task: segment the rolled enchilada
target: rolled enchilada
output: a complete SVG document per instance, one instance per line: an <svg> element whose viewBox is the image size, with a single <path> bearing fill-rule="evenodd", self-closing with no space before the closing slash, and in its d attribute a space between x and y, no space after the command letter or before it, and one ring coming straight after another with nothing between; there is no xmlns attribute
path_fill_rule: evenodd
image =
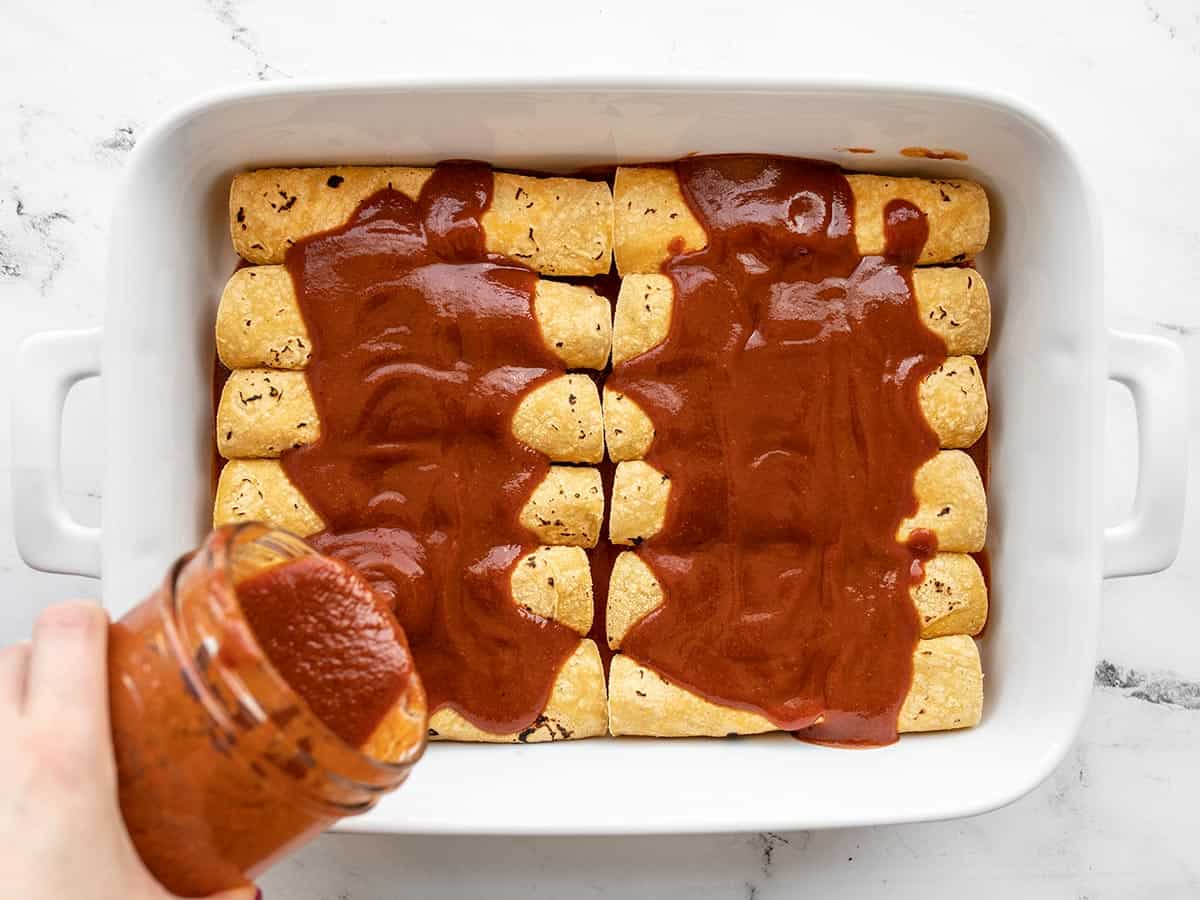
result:
<svg viewBox="0 0 1200 900"><path fill-rule="evenodd" d="M218 450L224 458L272 458L320 439L321 423L304 372L266 369L239 369L232 372L224 385L218 406L216 422ZM603 457L603 429L600 399L594 383L584 375L563 374L544 381L524 393L510 423L514 435L528 446L556 462L598 463Z"/></svg>
<svg viewBox="0 0 1200 900"><path fill-rule="evenodd" d="M902 521L895 539L905 542L918 530L928 531L936 538L938 549L967 553L982 551L987 529L987 505L982 479L974 462L964 451L946 450L939 452L918 469L913 484L918 505L916 513ZM609 523L609 537L614 544L637 545L658 535L663 527L673 486L670 475L641 460L620 462L616 467Z"/></svg>
<svg viewBox="0 0 1200 900"><path fill-rule="evenodd" d="M765 716L752 711L713 703L671 682L658 673L621 653L613 657L609 675L609 718L611 734L662 737L723 736L762 733L779 730L778 726ZM970 637L959 635L922 640L913 655L913 681L898 715L897 728L898 733L948 730L976 726L982 717L983 678L977 646Z"/></svg>
<svg viewBox="0 0 1200 900"><path fill-rule="evenodd" d="M289 247L309 236L343 226L364 200L386 188L417 200L435 171L430 168L382 166L350 166L293 169L262 169L238 175L234 179L229 198L230 227L234 248L242 258L256 264L282 263ZM539 178L494 172L490 202L479 219L489 252L513 258L544 274L576 276L606 273L611 263L613 208L611 191L606 183L572 178Z"/></svg>
<svg viewBox="0 0 1200 900"><path fill-rule="evenodd" d="M231 277L222 294L216 318L216 345L220 361L230 369L248 368L304 369L312 353L312 343L299 308L291 278L283 265L264 265L240 269ZM608 360L611 337L611 309L607 300L586 287L541 278L536 284L533 312L546 345L568 369L603 369Z"/></svg>
<svg viewBox="0 0 1200 900"><path fill-rule="evenodd" d="M942 180L858 174L844 176L854 197L854 238L860 256L878 255L885 251L885 210L890 201L901 200L914 204L929 219L929 235L916 261L920 265L964 261L977 255L986 244L991 222L986 194L978 184L962 179ZM614 185L615 224L614 228L615 260L620 274L657 273L663 263L673 256L707 247L708 235L684 196L676 171L669 167L618 167Z"/></svg>

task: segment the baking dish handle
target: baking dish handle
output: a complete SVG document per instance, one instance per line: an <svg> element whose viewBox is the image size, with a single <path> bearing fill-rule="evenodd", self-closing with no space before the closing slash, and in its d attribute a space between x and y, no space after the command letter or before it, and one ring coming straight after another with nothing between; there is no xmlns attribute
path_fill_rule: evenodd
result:
<svg viewBox="0 0 1200 900"><path fill-rule="evenodd" d="M99 577L100 573L100 529L79 524L70 516L63 501L61 478L61 432L63 407L70 387L78 381L101 374L102 330L91 330L46 332L33 335L21 343L16 369L21 389L14 390L11 410L13 507L15 538L21 556L29 566L43 571Z"/></svg>
<svg viewBox="0 0 1200 900"><path fill-rule="evenodd" d="M1188 376L1183 353L1175 343L1159 337L1110 331L1108 338L1108 377L1126 386L1132 394L1137 419L1139 454L1136 494L1132 514L1125 521L1104 530L1104 577L1114 577L1155 573L1168 567L1175 560L1180 545L1186 492L1189 407L1187 402Z"/></svg>

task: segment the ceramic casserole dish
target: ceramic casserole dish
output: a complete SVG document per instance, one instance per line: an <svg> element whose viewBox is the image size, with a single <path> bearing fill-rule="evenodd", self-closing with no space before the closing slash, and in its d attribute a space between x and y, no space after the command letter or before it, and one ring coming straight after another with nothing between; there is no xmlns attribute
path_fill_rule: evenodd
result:
<svg viewBox="0 0 1200 900"><path fill-rule="evenodd" d="M975 178L989 190L994 230L979 266L991 287L995 319L989 361L992 472L989 492L993 611L981 648L987 681L983 722L971 731L909 736L889 747L859 753L803 744L783 735L733 740L598 739L540 746L435 745L404 788L350 827L393 832L552 834L765 830L878 824L959 816L996 808L1032 789L1062 759L1079 729L1092 684L1101 578L1158 571L1170 564L1178 547L1186 470L1186 380L1181 353L1167 340L1109 332L1103 323L1102 254L1097 214L1077 162L1051 127L1006 100L950 91L844 84L427 84L370 83L261 85L199 101L177 112L138 142L119 193L112 227L110 289L104 330L35 335L22 350L23 390L14 407L14 503L20 551L31 566L103 577L103 601L118 616L150 591L173 559L199 541L211 522L213 320L220 290L236 263L227 232L227 195L232 174L253 167L342 163L430 164L450 157L480 159L501 167L570 172L594 164L670 159L697 152L758 152L822 158L867 171ZM99 373L104 380L107 465L100 530L72 522L62 504L57 460L63 398L73 381ZM1105 531L1100 519L1106 378L1126 383L1135 397L1140 440L1137 502L1129 521ZM909 146L950 147L968 154L968 161L916 159L898 153Z"/></svg>

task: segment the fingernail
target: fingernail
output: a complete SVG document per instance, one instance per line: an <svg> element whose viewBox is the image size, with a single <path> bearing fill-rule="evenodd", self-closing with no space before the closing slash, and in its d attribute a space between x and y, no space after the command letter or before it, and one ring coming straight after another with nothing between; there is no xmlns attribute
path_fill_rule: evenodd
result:
<svg viewBox="0 0 1200 900"><path fill-rule="evenodd" d="M256 888L255 900L263 900L263 893L261 888Z"/></svg>

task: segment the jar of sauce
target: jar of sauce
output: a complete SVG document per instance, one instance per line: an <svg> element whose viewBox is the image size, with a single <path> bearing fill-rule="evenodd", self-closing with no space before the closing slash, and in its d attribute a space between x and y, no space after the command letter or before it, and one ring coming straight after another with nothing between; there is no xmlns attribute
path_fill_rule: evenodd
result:
<svg viewBox="0 0 1200 900"><path fill-rule="evenodd" d="M111 627L109 646L110 706L121 810L134 844L151 873L170 891L185 896L200 896L240 885L341 818L369 810L381 796L399 786L423 751L426 732L425 698L403 634L389 607L345 564L319 556L297 537L255 523L215 530L198 550L176 564L158 591Z"/></svg>

